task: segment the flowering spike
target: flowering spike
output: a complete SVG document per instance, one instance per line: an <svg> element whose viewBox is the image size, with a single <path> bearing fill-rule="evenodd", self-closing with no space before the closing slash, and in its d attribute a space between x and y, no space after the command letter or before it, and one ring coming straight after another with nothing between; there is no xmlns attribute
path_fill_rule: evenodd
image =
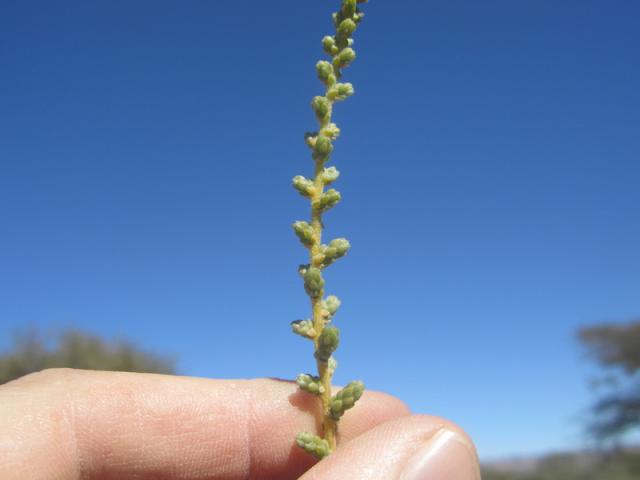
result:
<svg viewBox="0 0 640 480"><path fill-rule="evenodd" d="M330 454L331 450L327 441L319 437L308 432L302 432L296 436L296 444L314 457L320 460Z"/></svg>
<svg viewBox="0 0 640 480"><path fill-rule="evenodd" d="M312 320L298 320L291 323L292 331L297 334L306 338L310 339L314 339L317 333L313 326Z"/></svg>
<svg viewBox="0 0 640 480"><path fill-rule="evenodd" d="M333 355L339 344L339 331L331 322L340 305L340 300L334 296L323 298L325 283L321 271L346 254L350 248L349 242L343 238L334 239L327 244L322 244L323 214L341 200L341 195L337 190L326 187L338 179L339 173L335 167L325 167L334 150L334 143L340 135L340 130L332 120L332 115L335 104L348 98L354 94L354 86L349 82L338 82L342 75L342 70L356 59L352 37L358 28L363 17L360 7L367 0L342 0L338 11L332 15L335 31L332 35L326 35L322 40L322 49L329 59L317 61L315 68L317 76L326 88L324 94L313 97L311 105L319 124L317 131L305 133L305 140L315 162L315 177L311 179L300 176L294 177L293 184L298 192L309 199L311 204L311 219L307 222L301 221L294 223L293 228L299 239L309 251L309 264L299 266L299 272L303 279L305 291L311 298L313 317L307 320L300 320L292 323L292 328L295 333L314 341L314 355L318 362L318 376L307 374L299 375L296 381L300 388L320 397L323 413L323 438L304 431L296 437L296 444L320 460L336 448L337 432L337 422L347 408L351 408L362 393L363 388L362 382L353 382L332 398L330 386L337 364Z"/></svg>
<svg viewBox="0 0 640 480"><path fill-rule="evenodd" d="M360 381L355 381L350 383L334 396L330 401L329 406L330 416L337 421L346 411L354 406L357 400L359 400L364 391L364 384Z"/></svg>
<svg viewBox="0 0 640 480"><path fill-rule="evenodd" d="M303 390L315 395L320 395L325 392L324 386L320 382L320 377L314 376L307 374L300 374L296 379L296 384Z"/></svg>
<svg viewBox="0 0 640 480"><path fill-rule="evenodd" d="M327 362L333 353L337 348L339 344L339 330L331 325L324 328L318 339L318 345L314 356L321 362Z"/></svg>
<svg viewBox="0 0 640 480"><path fill-rule="evenodd" d="M313 181L309 180L302 176L298 175L293 178L292 183L295 189L303 196L310 198L313 194L315 190L314 187Z"/></svg>
<svg viewBox="0 0 640 480"><path fill-rule="evenodd" d="M308 222L302 221L298 221L293 224L293 228L296 234L303 245L310 247L314 244L314 232L312 226Z"/></svg>

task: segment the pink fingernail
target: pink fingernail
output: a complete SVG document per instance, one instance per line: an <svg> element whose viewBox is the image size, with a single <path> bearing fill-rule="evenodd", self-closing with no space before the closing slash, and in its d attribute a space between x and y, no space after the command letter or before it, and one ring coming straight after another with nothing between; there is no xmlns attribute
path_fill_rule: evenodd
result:
<svg viewBox="0 0 640 480"><path fill-rule="evenodd" d="M398 480L480 480L480 474L474 448L462 435L447 429L442 428L422 446L409 459L401 473Z"/></svg>

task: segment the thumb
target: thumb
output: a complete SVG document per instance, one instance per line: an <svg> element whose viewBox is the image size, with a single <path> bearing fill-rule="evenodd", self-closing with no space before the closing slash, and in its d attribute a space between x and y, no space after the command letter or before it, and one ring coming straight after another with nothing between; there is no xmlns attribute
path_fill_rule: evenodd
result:
<svg viewBox="0 0 640 480"><path fill-rule="evenodd" d="M414 415L382 424L366 432L340 447L331 455L308 471L300 480L320 480L350 478L367 480L481 480L476 451L469 437L457 426L440 418L420 415Z"/></svg>

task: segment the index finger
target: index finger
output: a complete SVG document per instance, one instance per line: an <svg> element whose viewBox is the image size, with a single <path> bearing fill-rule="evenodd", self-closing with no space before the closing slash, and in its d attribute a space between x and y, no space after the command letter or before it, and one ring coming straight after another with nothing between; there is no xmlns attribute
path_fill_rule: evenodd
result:
<svg viewBox="0 0 640 480"><path fill-rule="evenodd" d="M60 369L33 374L0 387L0 410L6 413L0 420L0 478L7 479L152 479L297 479L314 461L294 445L294 436L302 430L317 431L318 399L298 389L294 383L275 380L213 380L162 375L83 371ZM409 411L402 402L386 394L368 392L340 423L340 440L344 442L385 421L407 415Z"/></svg>

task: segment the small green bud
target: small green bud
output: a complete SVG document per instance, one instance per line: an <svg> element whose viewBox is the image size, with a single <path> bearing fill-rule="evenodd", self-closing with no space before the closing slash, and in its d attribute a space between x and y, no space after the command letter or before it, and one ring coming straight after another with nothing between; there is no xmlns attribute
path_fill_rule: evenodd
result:
<svg viewBox="0 0 640 480"><path fill-rule="evenodd" d="M320 460L330 454L330 449L327 441L319 437L308 432L302 432L297 435L296 440L297 445L311 455Z"/></svg>
<svg viewBox="0 0 640 480"><path fill-rule="evenodd" d="M351 18L347 18L341 21L337 28L338 34L344 37L350 37L356 29L356 24Z"/></svg>
<svg viewBox="0 0 640 480"><path fill-rule="evenodd" d="M335 315L341 304L341 302L337 296L331 295L325 299L325 301L324 306L331 316Z"/></svg>
<svg viewBox="0 0 640 480"><path fill-rule="evenodd" d="M356 11L357 5L357 1L355 0L344 0L343 2L342 9L342 13L344 17L349 17L353 16Z"/></svg>
<svg viewBox="0 0 640 480"><path fill-rule="evenodd" d="M331 63L327 61L321 60L316 65L316 69L318 78L324 83L328 85L331 85L335 83L335 77L333 67Z"/></svg>
<svg viewBox="0 0 640 480"><path fill-rule="evenodd" d="M313 181L310 180L302 176L298 175L293 178L292 183L294 187L302 196L309 197L314 193L315 189Z"/></svg>
<svg viewBox="0 0 640 480"><path fill-rule="evenodd" d="M321 174L321 178L324 184L328 185L332 183L337 180L340 174L338 170L334 167L333 166L324 169Z"/></svg>
<svg viewBox="0 0 640 480"><path fill-rule="evenodd" d="M319 135L316 140L313 156L314 160L320 162L324 162L327 160L333 149L333 146L330 139L326 136L322 135Z"/></svg>
<svg viewBox="0 0 640 480"><path fill-rule="evenodd" d="M299 335L310 339L314 339L317 333L315 329L311 320L298 320L291 323L292 331Z"/></svg>
<svg viewBox="0 0 640 480"><path fill-rule="evenodd" d="M333 36L325 36L322 40L322 45L323 49L328 55L332 56L336 53L334 51L336 47L335 40Z"/></svg>
<svg viewBox="0 0 640 480"><path fill-rule="evenodd" d="M329 413L332 418L337 421L345 412L347 410L351 408L355 405L356 401L360 399L364 391L364 384L360 381L355 381L350 383L334 396L329 403Z"/></svg>
<svg viewBox="0 0 640 480"><path fill-rule="evenodd" d="M339 330L335 327L330 325L324 328L318 339L318 345L314 356L320 361L327 362L333 353L337 348L339 344Z"/></svg>
<svg viewBox="0 0 640 480"><path fill-rule="evenodd" d="M311 149L315 148L316 139L317 139L318 132L305 132L304 137L305 142Z"/></svg>
<svg viewBox="0 0 640 480"><path fill-rule="evenodd" d="M344 100L354 94L354 89L352 83L339 83L335 85L328 91L327 96L331 100L340 101Z"/></svg>
<svg viewBox="0 0 640 480"><path fill-rule="evenodd" d="M334 373L338 366L338 363L334 356L331 356L328 361L327 369L332 377Z"/></svg>
<svg viewBox="0 0 640 480"><path fill-rule="evenodd" d="M314 244L314 232L312 226L308 222L304 221L298 221L293 224L294 231L300 240L303 245L310 247Z"/></svg>
<svg viewBox="0 0 640 480"><path fill-rule="evenodd" d="M320 210L325 211L331 208L337 204L341 199L341 195L337 190L333 189L329 189L321 195L320 199L313 203L313 207Z"/></svg>
<svg viewBox="0 0 640 480"><path fill-rule="evenodd" d="M352 48L348 47L343 49L335 59L334 62L334 66L336 63L339 68L343 68L347 66L353 62L356 58L355 52Z"/></svg>
<svg viewBox="0 0 640 480"><path fill-rule="evenodd" d="M321 273L320 269L312 266L306 268L303 274L305 290L309 296L313 298L317 298L322 295L322 291L324 287L324 280Z"/></svg>
<svg viewBox="0 0 640 480"><path fill-rule="evenodd" d="M319 121L323 121L330 115L331 111L331 105L330 100L323 96L315 96L312 101L312 107Z"/></svg>
<svg viewBox="0 0 640 480"><path fill-rule="evenodd" d="M344 238L333 239L327 246L324 246L323 251L324 256L323 263L324 266L329 266L337 260L342 257L347 253L350 248L350 243Z"/></svg>
<svg viewBox="0 0 640 480"><path fill-rule="evenodd" d="M306 374L300 374L296 379L297 385L303 390L315 395L319 395L325 392L325 388L321 383L319 377Z"/></svg>
<svg viewBox="0 0 640 480"><path fill-rule="evenodd" d="M335 123L330 123L320 131L320 134L328 137L332 140L336 140L339 136L340 134L340 130Z"/></svg>

